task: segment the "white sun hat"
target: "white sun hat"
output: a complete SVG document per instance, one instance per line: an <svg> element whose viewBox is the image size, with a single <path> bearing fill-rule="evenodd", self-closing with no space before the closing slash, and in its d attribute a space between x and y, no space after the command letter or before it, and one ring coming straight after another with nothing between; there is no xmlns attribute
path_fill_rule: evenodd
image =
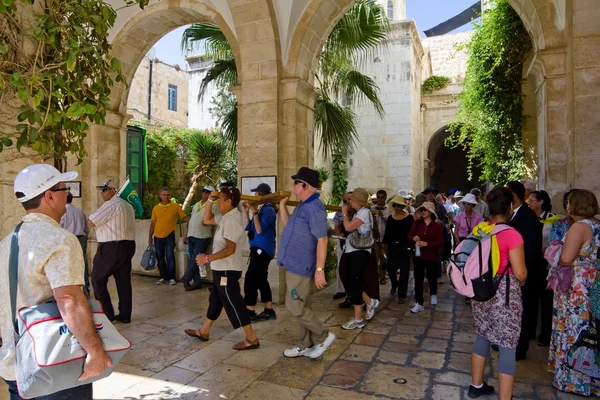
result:
<svg viewBox="0 0 600 400"><path fill-rule="evenodd" d="M470 194L465 195L459 202L460 203L466 203L470 204L477 205L478 203L476 199L475 195L468 193Z"/></svg>
<svg viewBox="0 0 600 400"><path fill-rule="evenodd" d="M27 167L19 172L14 182L14 192L20 202L25 202L34 198L40 194L50 189L60 182L72 181L78 177L77 172L73 171L62 173L52 166L47 164L35 164Z"/></svg>

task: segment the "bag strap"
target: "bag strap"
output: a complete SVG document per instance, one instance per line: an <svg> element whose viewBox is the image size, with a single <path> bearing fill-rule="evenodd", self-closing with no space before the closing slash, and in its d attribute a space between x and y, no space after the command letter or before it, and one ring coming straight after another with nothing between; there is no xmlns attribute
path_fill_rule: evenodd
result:
<svg viewBox="0 0 600 400"><path fill-rule="evenodd" d="M17 286L18 288L18 258L19 254L18 235L21 227L23 223L21 222L14 230L11 240L11 247L9 261L9 286L11 309L11 317L13 324L13 328L15 337L18 336L18 326L16 316Z"/></svg>

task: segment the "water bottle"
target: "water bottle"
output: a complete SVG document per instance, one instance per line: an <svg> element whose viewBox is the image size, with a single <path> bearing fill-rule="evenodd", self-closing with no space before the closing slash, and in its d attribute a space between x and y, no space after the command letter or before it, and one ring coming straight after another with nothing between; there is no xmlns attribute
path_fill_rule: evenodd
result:
<svg viewBox="0 0 600 400"><path fill-rule="evenodd" d="M205 264L201 264L200 266L199 264L199 271L200 277L204 278L205 277L207 276L207 273Z"/></svg>
<svg viewBox="0 0 600 400"><path fill-rule="evenodd" d="M295 300L300 300L299 295L298 297L297 291L296 289L292 289L291 294L292 299Z"/></svg>
<svg viewBox="0 0 600 400"><path fill-rule="evenodd" d="M420 257L421 256L421 252L420 248L421 246L417 243L415 243L415 255L416 257Z"/></svg>

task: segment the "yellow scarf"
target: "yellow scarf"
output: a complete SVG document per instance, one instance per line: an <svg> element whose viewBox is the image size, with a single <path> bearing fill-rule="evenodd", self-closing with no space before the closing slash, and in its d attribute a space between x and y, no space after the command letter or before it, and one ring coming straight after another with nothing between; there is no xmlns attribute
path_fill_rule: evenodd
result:
<svg viewBox="0 0 600 400"><path fill-rule="evenodd" d="M500 259L500 255L499 248L496 235L491 238L492 241L490 250L491 252L493 275L495 277L499 269ZM472 231L473 235L480 237L484 235L490 235L494 228L496 224L490 224L486 222L482 222L475 227L474 227Z"/></svg>

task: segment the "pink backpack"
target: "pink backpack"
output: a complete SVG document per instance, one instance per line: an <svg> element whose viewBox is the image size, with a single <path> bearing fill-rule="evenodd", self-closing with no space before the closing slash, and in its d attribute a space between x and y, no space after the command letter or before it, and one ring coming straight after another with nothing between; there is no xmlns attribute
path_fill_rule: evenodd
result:
<svg viewBox="0 0 600 400"><path fill-rule="evenodd" d="M451 256L447 271L448 278L457 293L474 300L479 301L487 301L491 299L495 296L497 289L502 278L506 276L507 290L509 285L509 279L507 275L508 265L495 280L493 269L491 253L492 241L493 236L505 230L513 228L505 224L496 224L493 228L491 232L487 233L477 227L473 231L477 233L472 233L456 248L455 253ZM508 306L508 289L506 303Z"/></svg>

